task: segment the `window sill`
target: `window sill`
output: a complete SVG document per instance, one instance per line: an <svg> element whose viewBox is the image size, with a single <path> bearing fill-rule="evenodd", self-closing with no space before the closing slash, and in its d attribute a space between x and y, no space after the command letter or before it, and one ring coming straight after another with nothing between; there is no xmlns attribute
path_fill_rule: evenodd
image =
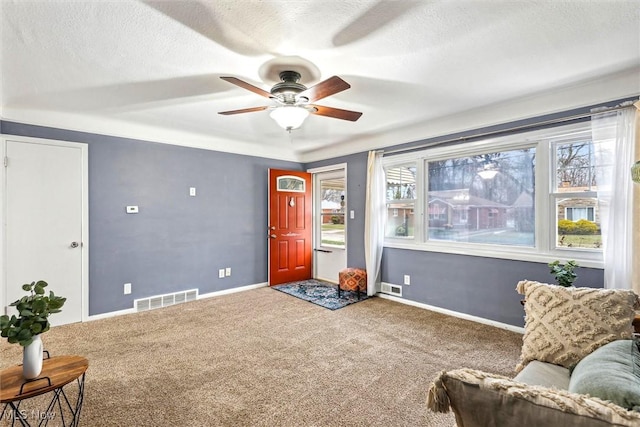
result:
<svg viewBox="0 0 640 427"><path fill-rule="evenodd" d="M383 243L385 248L401 249L452 254L490 258L494 258L530 262L548 263L557 260L565 261L570 260L575 260L579 265L583 267L603 269L604 266L601 253L588 251L571 251L559 250L551 252L541 252L531 248L506 247L502 247L494 245L480 245L472 244L452 245L436 243L423 244L409 243L396 241Z"/></svg>

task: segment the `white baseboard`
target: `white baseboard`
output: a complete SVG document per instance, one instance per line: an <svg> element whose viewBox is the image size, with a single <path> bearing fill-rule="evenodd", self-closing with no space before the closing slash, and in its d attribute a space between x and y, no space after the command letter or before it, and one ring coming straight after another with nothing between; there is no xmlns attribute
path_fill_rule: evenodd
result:
<svg viewBox="0 0 640 427"><path fill-rule="evenodd" d="M479 317L442 308L397 297L381 293L377 293L376 296L386 299L424 309L459 318L472 321L479 323L488 325L514 332L524 334L524 328L511 325Z"/></svg>
<svg viewBox="0 0 640 427"><path fill-rule="evenodd" d="M254 284L245 286L218 291L213 292L205 294L198 294L198 300L208 298L220 296L239 292L246 291L268 286L267 281L262 283Z"/></svg>
<svg viewBox="0 0 640 427"><path fill-rule="evenodd" d="M133 308L129 308L131 309L127 309L93 315L88 316L86 319L82 320L84 321L90 321L99 320L112 317L129 314L136 313L135 309Z"/></svg>
<svg viewBox="0 0 640 427"><path fill-rule="evenodd" d="M267 282L255 284L230 289L203 294L198 295L197 299L200 300L201 299L215 297L259 288L268 286ZM136 313L138 312L133 308L98 314L89 316L82 321L92 321L97 320L129 314Z"/></svg>

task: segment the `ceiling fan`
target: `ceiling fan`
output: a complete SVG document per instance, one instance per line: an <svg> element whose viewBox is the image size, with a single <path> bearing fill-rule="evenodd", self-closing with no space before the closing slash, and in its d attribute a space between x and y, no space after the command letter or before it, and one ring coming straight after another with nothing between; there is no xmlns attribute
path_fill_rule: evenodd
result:
<svg viewBox="0 0 640 427"><path fill-rule="evenodd" d="M283 128L288 131L300 127L309 114L313 114L350 121L357 121L363 113L313 104L317 101L345 90L352 87L338 76L331 77L309 88L298 82L302 76L297 71L283 71L278 74L282 81L272 86L270 93L235 77L222 76L221 79L260 95L275 100L277 105L273 106L264 106L219 112L223 115L230 115L267 110L271 110L270 116Z"/></svg>

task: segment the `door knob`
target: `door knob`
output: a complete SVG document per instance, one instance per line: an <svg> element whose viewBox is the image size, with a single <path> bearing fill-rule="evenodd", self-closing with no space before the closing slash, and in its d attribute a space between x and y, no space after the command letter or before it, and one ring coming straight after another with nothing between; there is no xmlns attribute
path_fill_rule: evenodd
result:
<svg viewBox="0 0 640 427"><path fill-rule="evenodd" d="M80 246L81 245L77 242L75 241L72 241L70 247L72 248L76 248Z"/></svg>
<svg viewBox="0 0 640 427"><path fill-rule="evenodd" d="M272 239L275 239L277 237L276 234L272 234L268 236Z"/></svg>

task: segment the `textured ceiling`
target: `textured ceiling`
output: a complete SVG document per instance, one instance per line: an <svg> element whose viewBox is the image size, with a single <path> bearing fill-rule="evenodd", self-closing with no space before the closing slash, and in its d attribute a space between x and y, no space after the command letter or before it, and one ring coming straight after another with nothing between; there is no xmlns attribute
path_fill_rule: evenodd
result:
<svg viewBox="0 0 640 427"><path fill-rule="evenodd" d="M308 161L380 147L640 94L640 1L585 1L363 1L291 1L201 1L1 0L2 19L1 69L2 73L1 116L7 120L292 160ZM265 111L229 116L218 115L219 111L271 105L273 101L221 80L219 76L235 76L268 91L281 64L292 64L303 71L302 83L309 86L337 74L353 87L316 103L364 113L357 123L311 115L299 130L288 133L278 127Z"/></svg>

